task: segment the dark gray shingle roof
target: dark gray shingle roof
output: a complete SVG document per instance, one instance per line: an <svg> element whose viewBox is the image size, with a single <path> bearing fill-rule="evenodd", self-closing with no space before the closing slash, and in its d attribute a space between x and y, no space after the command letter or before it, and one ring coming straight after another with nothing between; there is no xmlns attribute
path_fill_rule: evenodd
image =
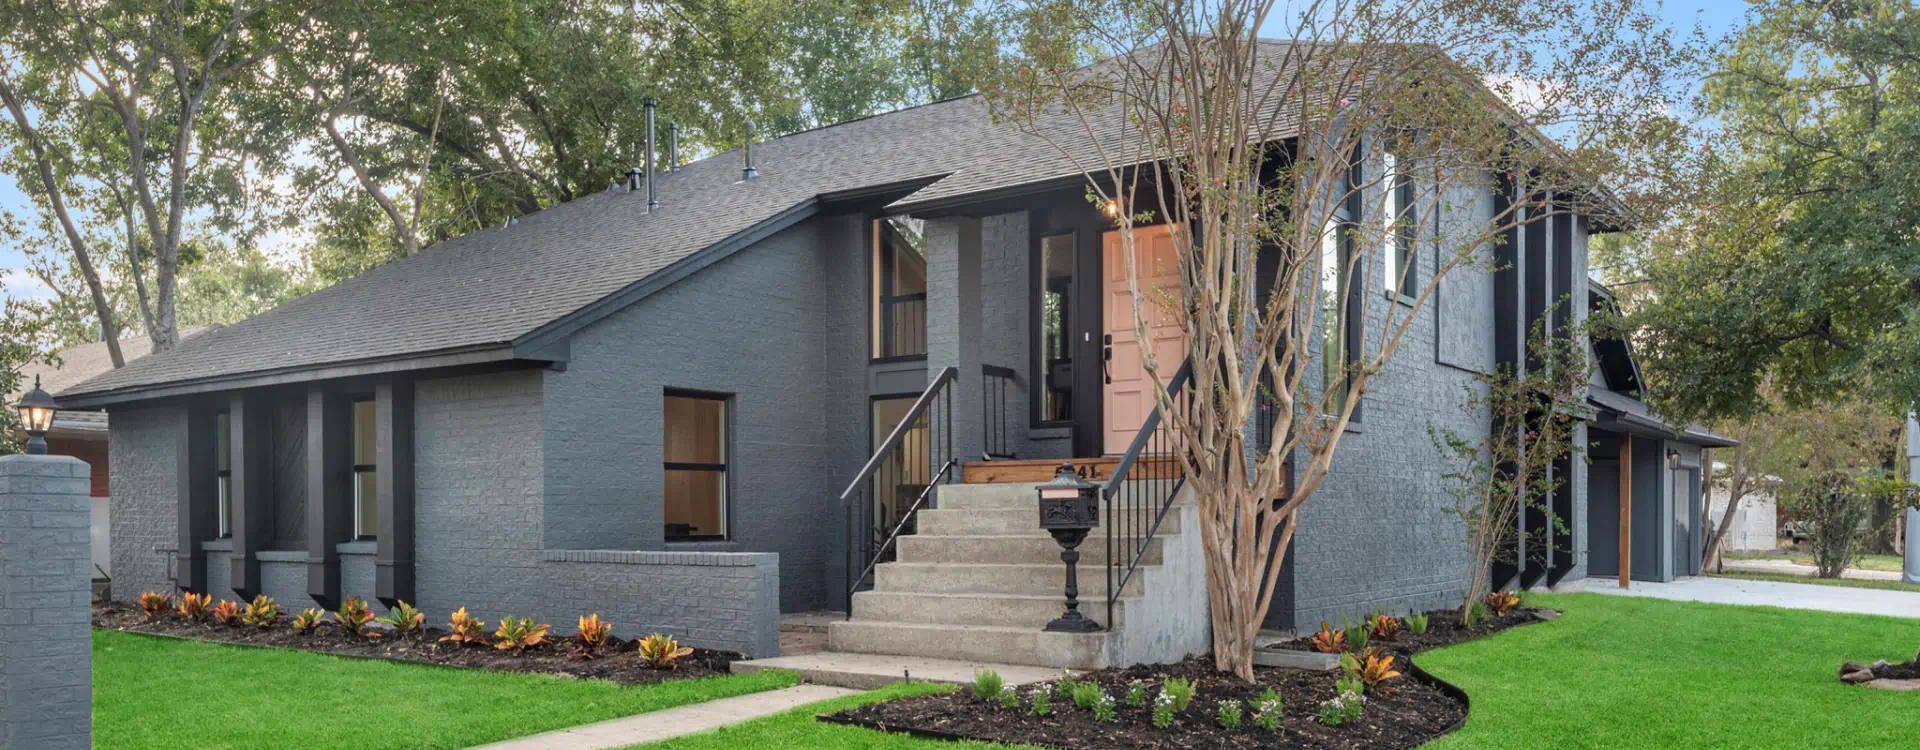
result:
<svg viewBox="0 0 1920 750"><path fill-rule="evenodd" d="M995 123L981 98L967 97L902 110L774 139L754 147L759 179L740 182L741 157L735 150L715 155L656 178L662 206L648 214L643 193L605 191L522 217L514 225L479 230L391 262L252 318L182 342L179 347L74 385L55 395L66 398L132 394L173 384L504 347L714 245L826 194L920 179L941 178L895 205L905 208L1074 175L1100 164L1080 117L1062 114L1042 119L1029 130ZM1110 149L1124 131L1115 110L1094 116Z"/></svg>

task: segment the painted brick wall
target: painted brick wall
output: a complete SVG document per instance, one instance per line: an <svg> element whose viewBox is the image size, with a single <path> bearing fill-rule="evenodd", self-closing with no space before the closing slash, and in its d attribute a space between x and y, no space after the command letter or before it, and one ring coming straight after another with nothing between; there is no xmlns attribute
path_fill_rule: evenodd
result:
<svg viewBox="0 0 1920 750"><path fill-rule="evenodd" d="M110 501L113 595L116 599L132 601L143 591L173 591L172 549L177 545L175 498L177 490L178 457L175 439L185 412L175 407L158 407L118 410L112 412L108 471L114 492Z"/></svg>
<svg viewBox="0 0 1920 750"><path fill-rule="evenodd" d="M0 456L0 549L6 553L0 556L0 747L41 750L89 748L91 708L89 601L90 597L89 466L69 456Z"/></svg>
<svg viewBox="0 0 1920 750"><path fill-rule="evenodd" d="M836 498L864 457L867 412L864 387L866 333L864 232L855 218L812 219L719 262L574 335L567 369L544 376L545 541L550 549L688 550L779 553L783 609L821 609L837 599L844 568L840 560L845 515ZM731 394L730 537L728 541L666 544L663 527L662 408L667 387Z"/></svg>
<svg viewBox="0 0 1920 750"><path fill-rule="evenodd" d="M486 610L493 620L502 614L501 608L529 604L540 588L553 583L541 580L539 566L541 535L541 371L526 371L422 381L416 384L415 423L416 481L416 568L418 605L437 619L461 605Z"/></svg>

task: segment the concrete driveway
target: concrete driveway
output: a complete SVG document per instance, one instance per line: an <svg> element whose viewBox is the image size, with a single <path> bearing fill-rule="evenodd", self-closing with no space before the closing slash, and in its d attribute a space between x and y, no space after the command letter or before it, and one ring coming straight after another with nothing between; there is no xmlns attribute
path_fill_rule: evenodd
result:
<svg viewBox="0 0 1920 750"><path fill-rule="evenodd" d="M1846 613L1894 616L1920 619L1920 592L1913 592L1706 577L1692 577L1665 583L1633 581L1629 590L1621 590L1614 580L1589 579L1582 590L1596 593L1739 605L1767 606Z"/></svg>
<svg viewBox="0 0 1920 750"><path fill-rule="evenodd" d="M1784 575L1814 576L1818 570L1813 566L1797 563L1790 560L1768 559L1727 559L1723 566L1727 571L1764 573ZM1842 577L1852 579L1898 581L1902 579L1902 573L1893 571L1868 570L1859 568L1850 568L1842 572Z"/></svg>

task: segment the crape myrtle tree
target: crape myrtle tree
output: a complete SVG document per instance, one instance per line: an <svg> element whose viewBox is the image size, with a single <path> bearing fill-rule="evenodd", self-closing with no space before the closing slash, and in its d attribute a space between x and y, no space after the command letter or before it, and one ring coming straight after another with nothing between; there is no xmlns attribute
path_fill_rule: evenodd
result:
<svg viewBox="0 0 1920 750"><path fill-rule="evenodd" d="M1566 213L1657 220L1659 165L1674 146L1670 76L1692 51L1665 35L1635 2L1310 0L1280 6L1270 0L1141 0L1029 0L1003 10L1005 56L984 89L997 116L1041 137L1085 174L1089 198L1105 205L1121 240L1136 340L1149 341L1149 318L1170 313L1187 339L1192 384L1177 397L1165 387L1182 365L1145 346L1141 356L1200 513L1216 667L1250 680L1254 637L1266 618L1300 511L1325 481L1350 422L1449 271L1486 262L1486 249L1523 224ZM1170 222L1180 279L1179 290L1142 289L1131 229L1147 222ZM1402 285L1403 305L1380 293L1390 246L1438 254L1437 272Z"/></svg>

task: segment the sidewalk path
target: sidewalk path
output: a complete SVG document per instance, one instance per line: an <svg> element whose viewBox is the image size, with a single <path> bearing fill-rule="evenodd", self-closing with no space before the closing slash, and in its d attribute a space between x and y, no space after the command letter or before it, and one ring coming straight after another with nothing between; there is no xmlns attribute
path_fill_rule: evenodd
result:
<svg viewBox="0 0 1920 750"><path fill-rule="evenodd" d="M601 750L663 740L704 731L781 712L804 705L852 694L858 691L802 683L794 687L690 705L525 737L483 746L474 750Z"/></svg>
<svg viewBox="0 0 1920 750"><path fill-rule="evenodd" d="M1635 581L1624 591L1611 579L1588 579L1582 590L1603 594L1650 597L1673 600L1763 606L1914 618L1920 618L1920 593L1900 591L1706 577L1692 577L1665 583Z"/></svg>
<svg viewBox="0 0 1920 750"><path fill-rule="evenodd" d="M1794 562L1790 560L1766 559L1726 559L1723 566L1727 571L1807 576L1811 577L1818 571L1815 567ZM1870 570L1850 568L1842 572L1842 577L1851 579L1900 581L1902 577L1901 572Z"/></svg>

